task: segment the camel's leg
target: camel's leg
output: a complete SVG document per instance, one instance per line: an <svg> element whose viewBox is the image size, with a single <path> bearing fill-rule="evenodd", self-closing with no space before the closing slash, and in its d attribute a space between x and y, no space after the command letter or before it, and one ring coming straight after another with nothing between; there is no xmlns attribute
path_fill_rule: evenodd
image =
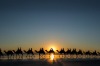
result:
<svg viewBox="0 0 100 66"><path fill-rule="evenodd" d="M17 53L16 55L16 60L17 58Z"/></svg>
<svg viewBox="0 0 100 66"><path fill-rule="evenodd" d="M44 56L45 58L45 53Z"/></svg>
<svg viewBox="0 0 100 66"><path fill-rule="evenodd" d="M34 53L33 56L34 57L35 57Z"/></svg>
<svg viewBox="0 0 100 66"><path fill-rule="evenodd" d="M13 54L13 58L14 60L14 56Z"/></svg>
<svg viewBox="0 0 100 66"><path fill-rule="evenodd" d="M60 55L59 53L59 57L60 59Z"/></svg>
<svg viewBox="0 0 100 66"><path fill-rule="evenodd" d="M62 53L62 57L63 59L63 55Z"/></svg>
<svg viewBox="0 0 100 66"><path fill-rule="evenodd" d="M23 53L21 57L23 60Z"/></svg>
<svg viewBox="0 0 100 66"><path fill-rule="evenodd" d="M39 60L40 58L40 53L39 55Z"/></svg>
<svg viewBox="0 0 100 66"><path fill-rule="evenodd" d="M28 58L28 54L27 53L26 58Z"/></svg>
<svg viewBox="0 0 100 66"><path fill-rule="evenodd" d="M9 60L9 56L8 54L8 58Z"/></svg>

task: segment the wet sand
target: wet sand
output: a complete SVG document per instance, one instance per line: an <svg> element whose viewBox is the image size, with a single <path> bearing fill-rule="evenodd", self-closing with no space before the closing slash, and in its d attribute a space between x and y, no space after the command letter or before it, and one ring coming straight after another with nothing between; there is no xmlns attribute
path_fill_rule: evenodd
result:
<svg viewBox="0 0 100 66"><path fill-rule="evenodd" d="M20 60L16 59L14 60L13 58L12 60L10 59L6 60L8 59L4 60L0 60L0 66L100 66L100 59L58 59L54 60L46 59L18 59Z"/></svg>

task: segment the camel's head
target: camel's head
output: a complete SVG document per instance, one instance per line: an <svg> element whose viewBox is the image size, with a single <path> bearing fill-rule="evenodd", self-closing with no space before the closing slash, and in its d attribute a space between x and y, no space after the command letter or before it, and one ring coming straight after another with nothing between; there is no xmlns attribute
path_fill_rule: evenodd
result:
<svg viewBox="0 0 100 66"><path fill-rule="evenodd" d="M15 52L15 50L11 50L14 52Z"/></svg>
<svg viewBox="0 0 100 66"><path fill-rule="evenodd" d="M37 50L34 51L37 52Z"/></svg>
<svg viewBox="0 0 100 66"><path fill-rule="evenodd" d="M57 49L56 51L58 51Z"/></svg>
<svg viewBox="0 0 100 66"><path fill-rule="evenodd" d="M6 52L6 50L3 51Z"/></svg>
<svg viewBox="0 0 100 66"><path fill-rule="evenodd" d="M22 50L25 52L26 52L26 50Z"/></svg>

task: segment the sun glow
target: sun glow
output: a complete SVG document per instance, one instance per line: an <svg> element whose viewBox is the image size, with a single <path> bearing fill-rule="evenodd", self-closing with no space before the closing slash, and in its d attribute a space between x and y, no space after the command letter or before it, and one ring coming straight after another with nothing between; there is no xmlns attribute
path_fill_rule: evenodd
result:
<svg viewBox="0 0 100 66"><path fill-rule="evenodd" d="M50 51L51 48L55 51L58 49L54 46L49 46L48 50L49 49Z"/></svg>
<svg viewBox="0 0 100 66"><path fill-rule="evenodd" d="M53 45L51 48L55 51L56 49Z"/></svg>
<svg viewBox="0 0 100 66"><path fill-rule="evenodd" d="M47 43L46 43L45 47L48 51L52 48L54 51L55 52L57 50L59 50L59 43L55 42L49 42Z"/></svg>

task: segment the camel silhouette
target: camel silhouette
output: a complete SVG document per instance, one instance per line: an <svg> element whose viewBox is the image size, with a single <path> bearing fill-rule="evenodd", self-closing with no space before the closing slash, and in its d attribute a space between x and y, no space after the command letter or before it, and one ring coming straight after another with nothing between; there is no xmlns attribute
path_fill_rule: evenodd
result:
<svg viewBox="0 0 100 66"><path fill-rule="evenodd" d="M79 52L78 50L77 55L83 55L83 53L81 49L79 49Z"/></svg>
<svg viewBox="0 0 100 66"><path fill-rule="evenodd" d="M84 57L84 58L96 58L100 56L100 52L98 52L95 50L94 51L89 51L89 50L88 51L83 51L80 49L77 51L75 48L74 49L67 49L67 51L64 50L64 48L61 48L60 50L56 50L58 53L59 54L59 58L61 55L62 57L66 57L66 56L70 58L72 57L72 58L77 58L78 56L80 58L82 57L83 58ZM23 54L26 54L26 56L27 58L33 58L34 55L34 52L32 51L32 48L29 48L27 51L26 50L24 50L24 53L22 52L21 47L16 50L8 50L8 51L6 51L4 50L4 53L2 51L0 47L0 59L2 59L3 57L8 57L9 60L11 58L11 59L14 58L14 56L19 59L23 58ZM50 57L50 54L54 54L55 55L55 51L53 50L53 48L50 49L49 51L47 50L44 51L44 48L40 48L40 50L39 51L35 50L35 52L39 54L39 59L45 57L45 54L47 53L47 54L49 54L49 57ZM45 53L45 52L47 52Z"/></svg>
<svg viewBox="0 0 100 66"><path fill-rule="evenodd" d="M95 57L99 55L97 51L96 50L92 52L91 53L92 57Z"/></svg>
<svg viewBox="0 0 100 66"><path fill-rule="evenodd" d="M82 57L83 53L83 52L80 48L77 52L77 57Z"/></svg>
<svg viewBox="0 0 100 66"><path fill-rule="evenodd" d="M39 60L41 56L42 58L44 54L45 56L45 52L43 48L39 48L41 49L39 51L35 50L35 52L39 54Z"/></svg>
<svg viewBox="0 0 100 66"><path fill-rule="evenodd" d="M96 49L93 53L92 51L92 55L98 55L96 51Z"/></svg>
<svg viewBox="0 0 100 66"><path fill-rule="evenodd" d="M7 55L8 59L11 59L12 55L14 59L14 54L12 50L5 51L4 49L5 54Z"/></svg>
<svg viewBox="0 0 100 66"><path fill-rule="evenodd" d="M28 51L24 50L24 52L28 55L25 57L29 57L30 58L31 56L31 59L34 54L32 50L32 48L28 48L30 49Z"/></svg>
<svg viewBox="0 0 100 66"><path fill-rule="evenodd" d="M59 58L61 54L63 58L63 55L65 55L65 51L64 48L60 48L62 49L60 51L56 50L60 55L59 54Z"/></svg>
<svg viewBox="0 0 100 66"><path fill-rule="evenodd" d="M91 55L91 52L89 50L84 53L87 55Z"/></svg>
<svg viewBox="0 0 100 66"><path fill-rule="evenodd" d="M71 49L67 49L66 53L65 51L66 55L71 55Z"/></svg>
<svg viewBox="0 0 100 66"><path fill-rule="evenodd" d="M68 57L74 57L72 56L76 57L73 55L77 55L77 53L76 49L71 50L71 47L69 50L69 47L65 53Z"/></svg>
<svg viewBox="0 0 100 66"><path fill-rule="evenodd" d="M48 54L49 52L49 55L53 53L54 55L55 53L53 49L52 47L49 51L45 50Z"/></svg>
<svg viewBox="0 0 100 66"><path fill-rule="evenodd" d="M72 55L77 55L77 53L76 49L73 49L71 52Z"/></svg>
<svg viewBox="0 0 100 66"><path fill-rule="evenodd" d="M73 49L72 52L70 48L70 54L69 52L70 56L70 57L74 58L72 57L76 58L77 57L77 53L76 49Z"/></svg>
<svg viewBox="0 0 100 66"><path fill-rule="evenodd" d="M18 51L13 50L13 51L16 55L16 60L18 55L19 59L22 58L23 58L23 53L21 49L21 47L16 50Z"/></svg>
<svg viewBox="0 0 100 66"><path fill-rule="evenodd" d="M2 58L4 56L2 51L0 47L0 58Z"/></svg>
<svg viewBox="0 0 100 66"><path fill-rule="evenodd" d="M100 52L97 52L98 56L100 56Z"/></svg>
<svg viewBox="0 0 100 66"><path fill-rule="evenodd" d="M87 56L89 58L91 56L91 52L89 50L85 52L83 50L83 52L86 58Z"/></svg>

